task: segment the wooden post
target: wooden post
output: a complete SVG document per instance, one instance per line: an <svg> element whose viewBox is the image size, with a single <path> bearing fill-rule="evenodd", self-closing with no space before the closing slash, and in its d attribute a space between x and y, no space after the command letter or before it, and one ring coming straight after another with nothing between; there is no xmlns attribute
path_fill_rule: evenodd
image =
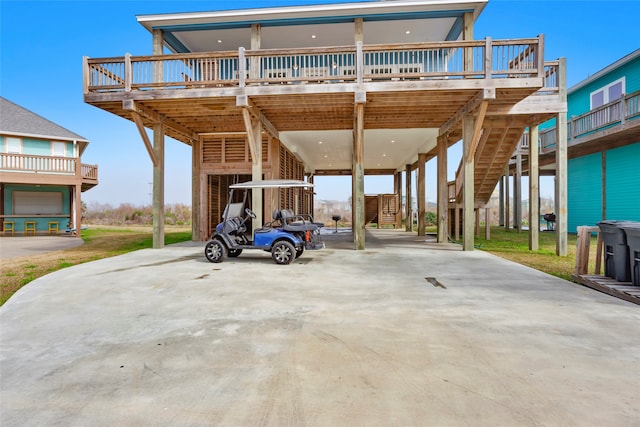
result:
<svg viewBox="0 0 640 427"><path fill-rule="evenodd" d="M418 182L417 186L418 216L418 236L426 236L426 222L425 218L426 212L426 197L425 192L426 182L426 178L425 174L426 170L426 161L427 153L418 153Z"/></svg>
<svg viewBox="0 0 640 427"><path fill-rule="evenodd" d="M198 241L202 240L202 227L200 213L202 211L201 198L201 182L200 178L201 170L201 157L202 143L201 139L192 141L192 241Z"/></svg>
<svg viewBox="0 0 640 427"><path fill-rule="evenodd" d="M411 168L411 164L407 164L405 170L405 228L407 232L412 232L412 211L411 207L412 199Z"/></svg>
<svg viewBox="0 0 640 427"><path fill-rule="evenodd" d="M153 248L158 249L164 247L164 175L165 153L165 142L164 137L165 131L165 127L163 123L153 124L153 140L154 144L153 151L158 163L153 169Z"/></svg>
<svg viewBox="0 0 640 427"><path fill-rule="evenodd" d="M394 191L397 196L396 208L395 225L394 229L400 227L402 222L402 211L401 207L402 191L402 173L400 172L396 171L394 175Z"/></svg>
<svg viewBox="0 0 640 427"><path fill-rule="evenodd" d="M448 222L449 202L447 174L447 138L444 136L439 136L437 140L438 146L437 169L437 202L438 218L437 222L438 226L437 243L447 243L448 229Z"/></svg>
<svg viewBox="0 0 640 427"><path fill-rule="evenodd" d="M513 222L513 228L520 232L522 227L522 156L519 152L516 156L516 169L514 179L514 198L513 205L514 203L513 211L514 215Z"/></svg>
<svg viewBox="0 0 640 427"><path fill-rule="evenodd" d="M474 248L474 159L474 155L471 151L473 143L473 138L475 123L474 117L470 114L466 114L462 119L463 137L463 181L464 179L463 189L463 250L471 252Z"/></svg>
<svg viewBox="0 0 640 427"><path fill-rule="evenodd" d="M504 180L505 178L505 213L504 222L505 230L510 230L510 221L509 217L510 205L510 184L509 186L510 175L509 166L507 165L505 169Z"/></svg>
<svg viewBox="0 0 640 427"><path fill-rule="evenodd" d="M156 122L153 126L153 157L156 161L153 166L153 186L152 190L153 206L153 248L158 249L164 247L164 186L165 142L164 138L165 134L165 124ZM153 43L152 50L153 55L163 55L163 34L162 30L154 29L152 32ZM154 82L163 82L163 65L161 61L154 62Z"/></svg>
<svg viewBox="0 0 640 427"><path fill-rule="evenodd" d="M460 207L456 202L454 210L454 239L456 242L460 240L460 211L461 211Z"/></svg>
<svg viewBox="0 0 640 427"><path fill-rule="evenodd" d="M480 209L478 208L476 209L475 210L475 221L476 235L479 239L480 235L480 228L481 230L480 223Z"/></svg>
<svg viewBox="0 0 640 427"><path fill-rule="evenodd" d="M504 176L500 178L499 185L499 203L498 201L499 209L499 226L504 226L505 206L505 178Z"/></svg>
<svg viewBox="0 0 640 427"><path fill-rule="evenodd" d="M259 50L261 47L261 24L251 24L251 50ZM249 79L260 79L260 58L256 56L251 56L249 60Z"/></svg>
<svg viewBox="0 0 640 427"><path fill-rule="evenodd" d="M487 241L490 240L490 233L491 215L490 208L486 206L485 211L485 238Z"/></svg>
<svg viewBox="0 0 640 427"><path fill-rule="evenodd" d="M353 151L353 164L354 174L353 178L354 184L354 192L353 196L354 204L354 220L353 229L355 248L357 250L365 250L365 210L364 187L364 104L358 102L355 106L355 121Z"/></svg>
<svg viewBox="0 0 640 427"><path fill-rule="evenodd" d="M82 217L81 186L81 184L76 184L74 188L74 213L75 215L74 226L76 230L75 237L81 237Z"/></svg>
<svg viewBox="0 0 640 427"><path fill-rule="evenodd" d="M567 115L566 111L557 114L556 121L556 183L555 189L556 237L556 254L559 256L567 256L568 250L567 194ZM558 70L558 85L561 99L565 102L567 98L566 87L566 58L560 58Z"/></svg>
<svg viewBox="0 0 640 427"><path fill-rule="evenodd" d="M529 214L528 218L529 226L529 249L532 251L538 251L539 247L539 230L540 226L539 203L539 175L538 142L538 125L529 127L529 148L528 159L529 181Z"/></svg>
<svg viewBox="0 0 640 427"><path fill-rule="evenodd" d="M599 234L599 227L589 226L579 226L577 229L576 252L575 266L574 275L579 276L588 274L588 269L590 246L590 241L591 233L595 232ZM598 264L601 256L601 248L598 246L597 263ZM600 266L596 265L596 274L599 274ZM600 243L600 237L598 237L599 241Z"/></svg>

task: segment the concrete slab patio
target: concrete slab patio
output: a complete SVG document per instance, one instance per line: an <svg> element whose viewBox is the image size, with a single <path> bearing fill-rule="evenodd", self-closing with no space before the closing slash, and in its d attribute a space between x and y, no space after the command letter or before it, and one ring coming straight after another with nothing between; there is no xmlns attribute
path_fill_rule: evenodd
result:
<svg viewBox="0 0 640 427"><path fill-rule="evenodd" d="M456 246L439 246L407 233L389 231L367 231L367 251L353 251L347 235L327 236L328 249L306 253L291 266L275 265L266 252L249 252L220 264L207 263L202 253L203 244L186 243L159 250L145 250L63 269L28 284L0 308L1 426L283 426L410 426L472 425L477 426L628 426L640 424L640 407L636 402L640 381L640 311L637 306L478 251L464 253Z"/></svg>

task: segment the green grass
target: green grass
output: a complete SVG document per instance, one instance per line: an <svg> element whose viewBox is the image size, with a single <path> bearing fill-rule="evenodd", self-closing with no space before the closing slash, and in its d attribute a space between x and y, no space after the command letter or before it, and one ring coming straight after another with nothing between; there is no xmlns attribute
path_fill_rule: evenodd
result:
<svg viewBox="0 0 640 427"><path fill-rule="evenodd" d="M506 230L501 227L491 227L490 240L484 239L484 232L481 233L481 237L476 236L475 243L482 250L564 279L570 280L575 268L576 234L568 234L568 255L564 257L556 256L556 235L552 232L539 232L539 251L529 251L529 233L526 229L520 232L513 230ZM592 238L590 252L593 264L594 260L596 238Z"/></svg>

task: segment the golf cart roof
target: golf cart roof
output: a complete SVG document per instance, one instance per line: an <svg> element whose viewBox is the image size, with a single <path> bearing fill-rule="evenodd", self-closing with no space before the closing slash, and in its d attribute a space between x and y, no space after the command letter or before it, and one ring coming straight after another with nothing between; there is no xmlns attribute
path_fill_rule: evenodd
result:
<svg viewBox="0 0 640 427"><path fill-rule="evenodd" d="M294 180L255 180L231 185L229 188L234 189L264 188L282 188L309 187L313 187L313 184L304 181Z"/></svg>

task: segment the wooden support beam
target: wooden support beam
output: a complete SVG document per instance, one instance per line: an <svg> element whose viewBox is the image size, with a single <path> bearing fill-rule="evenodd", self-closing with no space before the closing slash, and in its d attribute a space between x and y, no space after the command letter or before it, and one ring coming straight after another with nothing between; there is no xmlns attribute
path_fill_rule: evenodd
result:
<svg viewBox="0 0 640 427"><path fill-rule="evenodd" d="M475 161L471 151L472 145L473 130L475 125L474 118L471 114L467 114L462 118L463 134L463 167L462 171L463 175L463 234L463 251L472 251L474 248L474 167Z"/></svg>
<svg viewBox="0 0 640 427"><path fill-rule="evenodd" d="M184 137L192 142L198 140L199 136L197 133L173 120L166 117L138 102L131 100L122 101L123 110L138 113L139 117L145 118L152 123L164 123L166 128L170 129L184 136Z"/></svg>
<svg viewBox="0 0 640 427"><path fill-rule="evenodd" d="M425 217L426 213L426 160L427 156L426 153L418 153L418 178L417 191L418 213L418 236L426 236L426 221Z"/></svg>
<svg viewBox="0 0 640 427"><path fill-rule="evenodd" d="M244 123L247 135L248 143L252 160L252 165L256 162L258 158L257 152L261 151L261 147L256 147L255 143L256 141L256 137L260 136L261 132L258 133L258 135L255 135L254 130L255 129L253 116L250 113L249 108L244 107L242 111Z"/></svg>
<svg viewBox="0 0 640 427"><path fill-rule="evenodd" d="M448 208L449 202L447 174L447 165L448 143L446 136L439 136L437 139L438 148L437 167L437 200L438 220L437 243L447 243L448 231Z"/></svg>
<svg viewBox="0 0 640 427"><path fill-rule="evenodd" d="M200 139L193 142L191 147L192 151L192 175L191 179L192 185L192 240L195 241L205 240L208 236L204 237L204 233L202 231L202 225L201 218L202 206L207 206L206 204L202 205L201 192L202 194L200 177L201 173L201 156L202 142Z"/></svg>
<svg viewBox="0 0 640 427"><path fill-rule="evenodd" d="M143 141L154 167L158 166L159 162L154 151L152 144L146 132L143 121L139 114L135 111L131 111L131 115Z"/></svg>
<svg viewBox="0 0 640 427"><path fill-rule="evenodd" d="M491 215L491 211L489 207L485 207L485 240L490 240L490 235Z"/></svg>
<svg viewBox="0 0 640 427"><path fill-rule="evenodd" d="M505 180L505 215L504 222L505 230L510 230L510 219L509 215L510 207L510 185L509 181L510 179L509 164L505 168L504 178Z"/></svg>
<svg viewBox="0 0 640 427"><path fill-rule="evenodd" d="M473 133L471 151L472 156L475 158L476 151L479 145L480 140L480 136L483 125L484 119L487 109L488 105L488 101L485 100L481 102L478 111L478 113L475 119L475 123Z"/></svg>
<svg viewBox="0 0 640 427"><path fill-rule="evenodd" d="M463 116L470 114L484 103L487 103L482 114L483 120L488 106L488 101L496 98L496 93L495 88L484 88L477 93L474 97L456 112L439 130L439 135L443 135L448 133L454 129L462 120Z"/></svg>
<svg viewBox="0 0 640 427"><path fill-rule="evenodd" d="M412 211L411 207L412 199L412 189L411 178L412 168L410 164L407 164L405 168L405 228L407 232L412 232Z"/></svg>
<svg viewBox="0 0 640 427"><path fill-rule="evenodd" d="M559 256L568 256L568 218L567 205L568 201L567 190L568 185L567 178L567 113L566 110L557 114L556 119L556 169L555 204L556 210L556 254ZM566 84L566 58L560 58L558 70L558 85L561 99L566 102L567 97Z"/></svg>
<svg viewBox="0 0 640 427"><path fill-rule="evenodd" d="M355 248L357 250L365 250L365 209L364 186L364 103L355 104L354 123L353 159L353 167L354 171L353 182L353 190L354 218L353 229Z"/></svg>
<svg viewBox="0 0 640 427"><path fill-rule="evenodd" d="M513 228L520 232L522 227L522 154L517 154L516 159L516 169L514 179L514 186L513 193L514 191L513 210L514 217L513 220Z"/></svg>
<svg viewBox="0 0 640 427"><path fill-rule="evenodd" d="M153 138L154 140L153 151L158 164L154 164L153 173L153 249L164 248L164 225L165 221L164 210L165 176L165 127L163 123L158 123L153 126Z"/></svg>
<svg viewBox="0 0 640 427"><path fill-rule="evenodd" d="M539 163L538 138L539 134L537 125L529 127L529 151L528 155L529 193L529 249L532 251L538 251L539 247L539 230L540 226L539 203Z"/></svg>

